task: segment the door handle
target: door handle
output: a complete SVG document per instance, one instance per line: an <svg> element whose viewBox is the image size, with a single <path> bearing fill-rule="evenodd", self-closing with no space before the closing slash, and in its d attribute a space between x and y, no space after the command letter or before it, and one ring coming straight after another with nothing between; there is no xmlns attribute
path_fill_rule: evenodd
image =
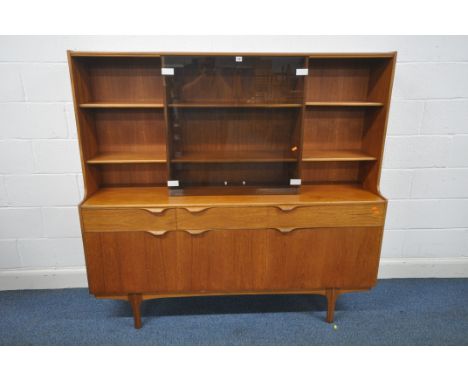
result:
<svg viewBox="0 0 468 382"><path fill-rule="evenodd" d="M165 235L168 231L166 230L161 230L157 231L145 231L149 234L153 236L160 237Z"/></svg>
<svg viewBox="0 0 468 382"><path fill-rule="evenodd" d="M298 207L297 205L276 205L275 207L279 209L283 212L288 212L292 211Z"/></svg>
<svg viewBox="0 0 468 382"><path fill-rule="evenodd" d="M207 206L209 207L183 207L184 209L193 214L200 213L212 207Z"/></svg>
<svg viewBox="0 0 468 382"><path fill-rule="evenodd" d="M295 227L283 227L279 228L273 228L280 232L284 234L289 233L295 230L296 229L298 228Z"/></svg>
<svg viewBox="0 0 468 382"><path fill-rule="evenodd" d="M164 208L144 208L144 209L152 214L159 215L163 214L167 209L167 208L162 207Z"/></svg>
<svg viewBox="0 0 468 382"><path fill-rule="evenodd" d="M183 230L193 236L201 235L211 230L205 229L203 230Z"/></svg>

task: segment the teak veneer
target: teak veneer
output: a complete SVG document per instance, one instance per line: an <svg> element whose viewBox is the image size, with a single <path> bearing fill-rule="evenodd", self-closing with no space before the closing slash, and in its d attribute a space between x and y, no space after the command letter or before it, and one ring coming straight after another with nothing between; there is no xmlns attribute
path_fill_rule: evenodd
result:
<svg viewBox="0 0 468 382"><path fill-rule="evenodd" d="M336 301L340 294L371 289L376 282L387 202L378 190L396 57L396 53L307 54L273 53L208 53L74 52L68 53L86 196L79 207L90 292L98 298L123 299L131 304L136 329L142 326L140 307L143 300L185 296L270 294L320 294L327 298L327 322L333 322Z"/></svg>

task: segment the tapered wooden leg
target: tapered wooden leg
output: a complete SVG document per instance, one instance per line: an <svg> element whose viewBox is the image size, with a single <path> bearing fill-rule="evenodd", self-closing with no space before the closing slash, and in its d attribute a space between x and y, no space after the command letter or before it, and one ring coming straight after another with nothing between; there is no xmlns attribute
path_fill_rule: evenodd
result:
<svg viewBox="0 0 468 382"><path fill-rule="evenodd" d="M142 325L141 320L141 312L140 307L142 299L142 295L140 294L128 294L128 299L131 305L134 318L134 325L135 329L140 329Z"/></svg>
<svg viewBox="0 0 468 382"><path fill-rule="evenodd" d="M326 291L327 305L327 316L326 320L328 323L332 323L334 319L334 314L337 296L337 294L336 289L331 288L333 289L327 289Z"/></svg>

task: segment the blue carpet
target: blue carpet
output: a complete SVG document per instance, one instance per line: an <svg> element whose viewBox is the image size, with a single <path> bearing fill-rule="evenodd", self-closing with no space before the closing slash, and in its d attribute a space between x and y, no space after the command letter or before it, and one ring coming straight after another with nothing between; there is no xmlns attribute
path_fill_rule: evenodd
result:
<svg viewBox="0 0 468 382"><path fill-rule="evenodd" d="M133 330L133 321L129 304L123 301L97 300L84 289L0 291L0 345L7 345L468 345L468 279L396 279L382 281L370 292L346 294L338 299L335 317L336 329L324 321L326 305L324 297L299 295L178 298L147 301L143 303L143 329Z"/></svg>

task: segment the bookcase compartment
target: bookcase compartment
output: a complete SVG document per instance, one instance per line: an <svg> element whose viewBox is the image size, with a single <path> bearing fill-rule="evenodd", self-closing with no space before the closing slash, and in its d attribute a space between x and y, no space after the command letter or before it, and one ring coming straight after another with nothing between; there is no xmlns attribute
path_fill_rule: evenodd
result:
<svg viewBox="0 0 468 382"><path fill-rule="evenodd" d="M335 102L376 103L374 106L378 106L385 101L388 94L392 69L392 61L387 58L347 58L341 57L337 58L309 57L309 74L307 84L307 102L327 102L331 103Z"/></svg>
<svg viewBox="0 0 468 382"><path fill-rule="evenodd" d="M177 163L173 165L173 179L179 179L180 188L186 188L209 187L213 191L223 189L225 193L230 193L238 191L242 193L242 188L248 189L255 188L285 188L289 187L289 180L297 176L297 167L295 163L281 163ZM210 194L210 189L205 190ZM190 189L186 193L191 194Z"/></svg>
<svg viewBox="0 0 468 382"><path fill-rule="evenodd" d="M158 57L80 57L76 59L76 64L75 68L77 76L81 77L79 100L80 104L87 106L98 104L126 103L131 104L138 103L159 104L163 104L163 93L161 73L161 59Z"/></svg>
<svg viewBox="0 0 468 382"><path fill-rule="evenodd" d="M300 110L295 108L287 109L281 109L249 108L240 110L229 108L203 109L197 108L193 109L170 109L170 116L172 147L172 153L171 158L173 162L213 160L226 161L256 161L266 159L281 161L286 160L297 160L300 141Z"/></svg>
<svg viewBox="0 0 468 382"><path fill-rule="evenodd" d="M345 161L332 161L328 162L306 162L302 164L302 183L305 185L332 184L354 184L362 187L370 172L375 167L375 162Z"/></svg>
<svg viewBox="0 0 468 382"><path fill-rule="evenodd" d="M164 113L162 109L97 109L95 110L85 111L90 115L94 128L92 129L97 146L96 153L94 157L88 159L88 162L93 161L96 163L112 162L116 163L135 162L153 162L157 161L162 162L166 162L166 141Z"/></svg>
<svg viewBox="0 0 468 382"><path fill-rule="evenodd" d="M382 113L380 108L367 108L343 106L339 107L311 107L306 110L304 120L304 128L303 161L322 161L335 158L341 160L373 160L377 158L368 152L369 148L365 143L365 137L373 134L373 130L379 130L380 128L376 122L378 115Z"/></svg>
<svg viewBox="0 0 468 382"><path fill-rule="evenodd" d="M166 186L167 180L167 172L165 164L148 164L109 164L93 166L100 187L162 187Z"/></svg>

